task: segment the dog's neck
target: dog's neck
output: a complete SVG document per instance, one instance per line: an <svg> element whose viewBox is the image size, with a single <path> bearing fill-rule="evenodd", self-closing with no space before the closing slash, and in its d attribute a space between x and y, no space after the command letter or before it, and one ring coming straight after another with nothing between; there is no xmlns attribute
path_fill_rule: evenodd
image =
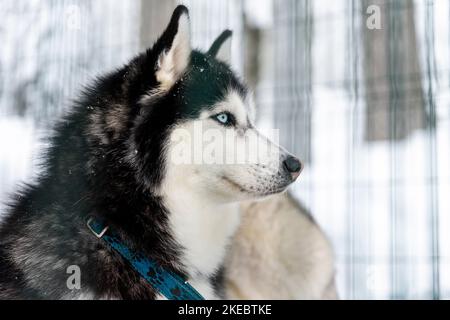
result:
<svg viewBox="0 0 450 320"><path fill-rule="evenodd" d="M185 186L181 185L175 186L171 185L171 191L165 194L165 204L170 212L169 217L169 223L176 241L184 248L181 259L187 268L189 274L200 274L204 276L212 276L221 266L223 262L230 238L234 233L238 226L239 222L239 206L237 203L225 204L218 204L211 200L207 196L194 192Z"/></svg>

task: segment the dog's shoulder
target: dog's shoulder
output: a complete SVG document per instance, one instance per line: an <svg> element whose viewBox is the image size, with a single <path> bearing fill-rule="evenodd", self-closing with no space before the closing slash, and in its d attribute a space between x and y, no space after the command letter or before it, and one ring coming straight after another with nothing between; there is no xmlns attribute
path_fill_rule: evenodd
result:
<svg viewBox="0 0 450 320"><path fill-rule="evenodd" d="M5 244L0 243L0 300L11 300L33 298L37 298L36 293L31 290L29 290L24 286L22 281L23 275L19 269L13 264L12 259L7 250Z"/></svg>

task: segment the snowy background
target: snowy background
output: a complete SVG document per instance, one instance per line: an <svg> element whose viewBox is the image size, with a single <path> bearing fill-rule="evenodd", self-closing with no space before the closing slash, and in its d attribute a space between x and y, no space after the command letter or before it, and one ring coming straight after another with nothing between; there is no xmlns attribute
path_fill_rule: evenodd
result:
<svg viewBox="0 0 450 320"><path fill-rule="evenodd" d="M344 298L371 299L396 298L450 298L450 22L450 6L447 0L421 1L355 0L189 0L184 2L191 10L194 46L205 49L224 28L234 29L230 60L235 70L246 77L255 90L259 109L259 124L264 128L280 128L282 144L305 160L306 169L293 191L306 205L331 239L336 253L339 294ZM82 86L96 75L121 65L143 48L150 46L167 22L176 1L136 0L53 1L1 0L0 12L0 202L4 202L21 181L30 181L38 172L39 154L52 123L66 111ZM380 6L382 15L382 30L368 30L366 8L372 4Z"/></svg>

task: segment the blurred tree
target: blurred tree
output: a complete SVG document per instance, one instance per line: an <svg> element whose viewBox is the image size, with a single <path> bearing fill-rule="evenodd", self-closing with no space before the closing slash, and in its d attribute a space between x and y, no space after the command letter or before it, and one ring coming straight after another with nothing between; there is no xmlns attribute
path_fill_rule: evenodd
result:
<svg viewBox="0 0 450 320"><path fill-rule="evenodd" d="M151 47L154 42L157 38L164 30L168 22L168 17L170 17L173 11L176 6L177 2L176 0L167 0L163 1L157 0L141 0L141 9L140 38L140 43L141 49L145 49Z"/></svg>
<svg viewBox="0 0 450 320"><path fill-rule="evenodd" d="M370 141L403 139L416 130L426 128L426 119L422 83L422 76L416 35L414 9L414 0L401 1L379 0L365 0L362 8L363 20L363 44L364 48L363 69L365 79L367 112L366 123L366 139ZM381 29L369 29L366 24L369 17L366 11L368 7L374 5L380 8L381 18Z"/></svg>

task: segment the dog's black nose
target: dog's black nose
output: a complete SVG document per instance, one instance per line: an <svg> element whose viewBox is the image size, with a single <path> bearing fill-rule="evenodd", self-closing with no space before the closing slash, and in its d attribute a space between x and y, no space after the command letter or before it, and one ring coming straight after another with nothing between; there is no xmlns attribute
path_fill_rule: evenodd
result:
<svg viewBox="0 0 450 320"><path fill-rule="evenodd" d="M290 156L282 162L285 168L291 175L294 181L297 178L302 170L302 165L300 161L296 158L292 156Z"/></svg>

